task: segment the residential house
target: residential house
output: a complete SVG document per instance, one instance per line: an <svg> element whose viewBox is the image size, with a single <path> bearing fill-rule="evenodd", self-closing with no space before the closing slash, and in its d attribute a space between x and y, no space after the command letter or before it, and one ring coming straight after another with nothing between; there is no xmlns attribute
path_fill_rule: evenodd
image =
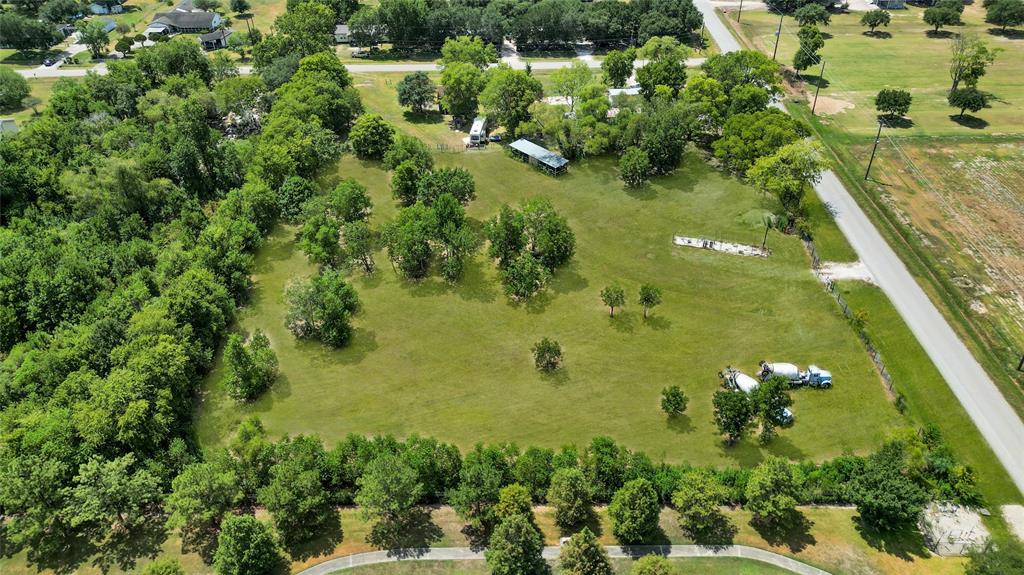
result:
<svg viewBox="0 0 1024 575"><path fill-rule="evenodd" d="M346 44L350 42L350 32L348 24L336 24L334 34L336 44Z"/></svg>
<svg viewBox="0 0 1024 575"><path fill-rule="evenodd" d="M213 50L225 48L228 46L228 37L234 32L230 29L219 29L212 32L200 35L199 39L202 46L205 50Z"/></svg>
<svg viewBox="0 0 1024 575"><path fill-rule="evenodd" d="M98 15L120 14L124 10L122 1L118 0L98 0L88 5L88 10L91 14Z"/></svg>
<svg viewBox="0 0 1024 575"><path fill-rule="evenodd" d="M182 0L173 11L157 13L145 31L146 36L156 33L171 35L182 33L189 33L204 34L214 31L220 26L222 18L220 14L197 9L193 5L191 0Z"/></svg>

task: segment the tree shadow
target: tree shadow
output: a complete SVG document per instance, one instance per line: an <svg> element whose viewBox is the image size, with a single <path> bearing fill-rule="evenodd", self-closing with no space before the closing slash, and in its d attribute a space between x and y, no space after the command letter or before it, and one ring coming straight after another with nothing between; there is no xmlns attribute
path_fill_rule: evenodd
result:
<svg viewBox="0 0 1024 575"><path fill-rule="evenodd" d="M332 553L343 540L343 532L338 511L332 507L318 525L311 525L304 531L317 534L312 539L296 540L294 535L281 533L282 545L294 561L304 561Z"/></svg>
<svg viewBox="0 0 1024 575"><path fill-rule="evenodd" d="M884 553L894 556L906 561L911 560L916 557L921 558L927 557L931 554L926 545L923 536L914 526L909 524L895 530L887 532L880 531L865 523L858 515L853 518L856 529L865 542L873 548Z"/></svg>
<svg viewBox="0 0 1024 575"><path fill-rule="evenodd" d="M610 315L607 319L610 327L621 333L635 333L638 322L638 314L622 310L618 310L613 318Z"/></svg>
<svg viewBox="0 0 1024 575"><path fill-rule="evenodd" d="M412 509L404 516L394 519L382 519L375 523L366 538L367 543L379 549L403 549L409 551L418 549L422 550L428 548L443 537L443 530L433 522L429 511L421 509ZM423 551L416 551L401 556L410 557Z"/></svg>
<svg viewBox="0 0 1024 575"><path fill-rule="evenodd" d="M952 121L964 127L971 129L984 129L989 126L989 122L981 118L976 117L969 114L960 115L958 114L954 114L949 116Z"/></svg>
<svg viewBox="0 0 1024 575"><path fill-rule="evenodd" d="M709 519L709 525L697 530L684 530L688 537L692 539L696 544L714 549L720 549L733 544L734 539L738 532L738 527L732 523L724 513L719 513L713 518Z"/></svg>
<svg viewBox="0 0 1024 575"><path fill-rule="evenodd" d="M484 273L485 262L476 257L466 259L462 272L462 276L454 288L455 293L464 300L490 303L494 301L499 293L494 284Z"/></svg>
<svg viewBox="0 0 1024 575"><path fill-rule="evenodd" d="M634 199L642 201L649 201L655 199L657 196L657 191L650 183L646 182L638 186L623 186L627 194Z"/></svg>
<svg viewBox="0 0 1024 575"><path fill-rule="evenodd" d="M824 31L820 31L821 35L824 40L828 40L834 38L834 36L830 33Z"/></svg>
<svg viewBox="0 0 1024 575"><path fill-rule="evenodd" d="M418 125L435 124L444 123L444 117L442 113L436 110L432 111L429 110L417 113L410 110L403 112L403 118L409 123Z"/></svg>
<svg viewBox="0 0 1024 575"><path fill-rule="evenodd" d="M543 371L539 373L544 382L557 387L563 386L569 383L571 379L569 370L563 365L551 371Z"/></svg>
<svg viewBox="0 0 1024 575"><path fill-rule="evenodd" d="M210 527L198 529L182 529L180 533L181 539L181 550L183 554L197 553L206 564L212 564L215 551L217 546L218 530L216 527Z"/></svg>
<svg viewBox="0 0 1024 575"><path fill-rule="evenodd" d="M1024 29L1013 29L989 28L987 32L991 35L998 36L1014 40L1024 39Z"/></svg>
<svg viewBox="0 0 1024 575"><path fill-rule="evenodd" d="M884 125L887 127L905 129L909 129L915 125L914 121L910 118L902 116L897 116L879 115L875 117L880 121L884 121Z"/></svg>
<svg viewBox="0 0 1024 575"><path fill-rule="evenodd" d="M550 282L549 286L552 291L559 294L563 294L577 292L587 288L589 284L588 280L578 272L579 266L575 261L557 271Z"/></svg>
<svg viewBox="0 0 1024 575"><path fill-rule="evenodd" d="M52 534L39 543L43 544L32 547L27 550L26 559L28 565L36 568L39 573L49 569L59 575L78 573L80 566L96 553L96 548L80 533L68 530L60 535ZM66 531L59 527L55 530Z"/></svg>
<svg viewBox="0 0 1024 575"><path fill-rule="evenodd" d="M483 522L474 524L466 524L460 531L466 538L471 550L478 552L484 550L488 544L488 542L491 532L490 526Z"/></svg>
<svg viewBox="0 0 1024 575"><path fill-rule="evenodd" d="M814 523L798 510L794 510L786 516L775 521L759 521L753 518L749 523L767 543L773 546L786 545L790 552L800 552L808 546L816 544L816 538L809 532Z"/></svg>
<svg viewBox="0 0 1024 575"><path fill-rule="evenodd" d="M814 87L827 88L830 86L830 82L826 79L821 76L817 75L804 75L803 78L806 83Z"/></svg>
<svg viewBox="0 0 1024 575"><path fill-rule="evenodd" d="M108 542L97 549L97 554L92 563L106 574L114 566L123 571L130 571L134 569L138 560L143 557L152 559L157 557L161 551L161 547L167 537L167 532L164 524L165 516L155 516L138 528L115 535Z"/></svg>
<svg viewBox="0 0 1024 575"><path fill-rule="evenodd" d="M862 35L874 38L881 39L890 39L892 36L892 34L886 31L877 30L875 31L866 31L862 33Z"/></svg>
<svg viewBox="0 0 1024 575"><path fill-rule="evenodd" d="M595 536L600 537L603 533L603 529L599 516L592 506L588 508L586 517L577 524L568 526L558 526L560 536L565 537L571 536L585 528L589 529Z"/></svg>
<svg viewBox="0 0 1024 575"><path fill-rule="evenodd" d="M655 330L662 331L669 329L672 325L672 321L666 317L662 316L649 315L643 322L643 324Z"/></svg>
<svg viewBox="0 0 1024 575"><path fill-rule="evenodd" d="M925 33L928 38L939 39L946 39L950 38L954 35L952 31L946 30L938 30L940 31L933 30L929 30Z"/></svg>
<svg viewBox="0 0 1024 575"><path fill-rule="evenodd" d="M689 416L682 414L677 415L671 415L666 418L666 428L676 433L683 434L692 432L695 429Z"/></svg>
<svg viewBox="0 0 1024 575"><path fill-rule="evenodd" d="M802 461L807 458L807 454L793 443L791 439L783 435L776 435L772 441L766 447L770 446L770 451L775 454L793 461Z"/></svg>

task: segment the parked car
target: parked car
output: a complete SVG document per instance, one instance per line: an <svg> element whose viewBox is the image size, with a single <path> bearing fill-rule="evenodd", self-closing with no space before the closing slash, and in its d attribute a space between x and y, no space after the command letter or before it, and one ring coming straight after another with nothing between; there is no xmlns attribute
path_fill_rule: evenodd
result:
<svg viewBox="0 0 1024 575"><path fill-rule="evenodd" d="M490 142L501 142L503 138L499 135L494 134L496 135L490 135L488 139L489 139Z"/></svg>
<svg viewBox="0 0 1024 575"><path fill-rule="evenodd" d="M43 60L43 65L46 66L51 66L57 63L58 60L54 58L48 57Z"/></svg>

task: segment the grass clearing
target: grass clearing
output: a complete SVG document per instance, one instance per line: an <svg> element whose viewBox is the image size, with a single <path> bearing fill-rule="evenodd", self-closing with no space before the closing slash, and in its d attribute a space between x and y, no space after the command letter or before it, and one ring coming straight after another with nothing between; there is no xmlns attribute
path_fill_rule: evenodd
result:
<svg viewBox="0 0 1024 575"><path fill-rule="evenodd" d="M369 575L393 574L398 575L485 575L490 573L484 561L411 561L403 563L396 563L370 566L334 572L338 574ZM781 575L791 573L790 571L751 560L723 557L708 559L675 559L669 560L676 575ZM624 575L630 573L633 565L632 560L612 560L615 574Z"/></svg>
<svg viewBox="0 0 1024 575"><path fill-rule="evenodd" d="M36 79L27 79L31 90L31 96L39 99L40 103L35 106L35 111L41 113L46 107L52 94L53 87L59 78L40 78ZM2 117L14 119L19 127L23 127L25 123L31 120L35 115L34 109L30 106L17 108L13 110L7 110L2 113Z"/></svg>
<svg viewBox="0 0 1024 575"><path fill-rule="evenodd" d="M963 136L978 135L984 128L986 134L1019 134L1024 132L1024 85L1019 81L1024 75L1024 39L988 33L990 26L984 23L984 11L979 2L966 7L962 18L966 25L948 28L951 32L977 34L990 46L1001 50L994 63L979 83L979 88L997 97L990 107L972 115L975 119L959 122L950 116L959 113L947 105L946 96L951 82L948 75L951 39L943 37L930 37L925 33L929 28L922 20L923 9L918 7L891 11L892 21L889 27L879 29L891 37L871 37L863 34L868 29L859 25L861 13L856 12L833 15L831 24L821 30L828 35L821 53L826 61L825 80L819 96L819 108L833 99L832 104L849 103L853 107L822 118L822 124L859 135L872 137L877 126L873 97L883 88L909 89L913 96L908 127L892 128L893 135ZM739 27L754 47L770 55L773 49L779 16L762 10L744 10ZM798 46L796 21L785 18L778 50L778 61L789 66ZM805 71L809 80L816 83L818 69ZM807 84L805 88L812 98L815 85ZM728 15L727 20L735 26L735 15Z"/></svg>

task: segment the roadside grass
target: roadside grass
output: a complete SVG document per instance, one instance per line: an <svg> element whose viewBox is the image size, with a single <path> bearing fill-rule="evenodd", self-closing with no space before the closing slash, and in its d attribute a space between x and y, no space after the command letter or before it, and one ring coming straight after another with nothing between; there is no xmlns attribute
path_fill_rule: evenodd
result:
<svg viewBox="0 0 1024 575"><path fill-rule="evenodd" d="M945 99L951 83L948 73L951 39L926 35L928 27L922 20L923 8L908 6L908 10L893 10L891 26L878 30L891 36L886 38L863 35L867 28L859 25L860 13L834 14L830 25L820 29L833 37L827 39L821 53L826 62L825 79L819 96L818 111L827 110L830 104L823 97L854 104L850 109L822 117L823 124L864 136L873 136L877 125L873 97L883 88L909 89L914 97L906 127L891 128L893 135L964 136L984 134L1024 134L1024 82L1024 39L990 33L980 2L966 7L963 17L965 25L947 28L950 32L976 34L991 47L1000 49L994 63L978 84L979 89L992 93L996 98L990 108L971 114L962 122L950 117L960 112L949 107ZM739 27L756 48L770 55L773 49L779 17L762 10L744 10ZM788 17L784 20L777 61L790 67L798 46L796 22ZM807 93L812 97L819 69L812 69L805 72ZM725 17L735 27L735 13Z"/></svg>
<svg viewBox="0 0 1024 575"><path fill-rule="evenodd" d="M22 68L34 68L42 65L43 61L46 57L55 56L59 55L61 50L58 47L50 50L17 50L10 48L0 48L0 65L17 69Z"/></svg>
<svg viewBox="0 0 1024 575"><path fill-rule="evenodd" d="M485 561L411 561L405 562L362 567L333 572L338 574L371 575L393 574L398 575L485 575L490 573ZM674 575L780 575L792 573L790 571L751 560L722 557L705 559L670 559ZM614 572L619 575L625 575L632 571L634 560L612 560ZM554 567L554 572L559 573L558 569Z"/></svg>
<svg viewBox="0 0 1024 575"><path fill-rule="evenodd" d="M883 536L860 529L855 509L839 507L805 507L800 510L806 520L800 527L783 534L763 534L750 525L750 514L741 510L726 509L725 513L737 530L732 542L769 550L818 567L836 575L849 574L885 573L889 575L955 575L963 572L964 559L933 556L928 553L919 534L915 531ZM290 561L288 571L294 573L332 558L376 550L365 541L373 525L362 519L358 509L344 508L339 511L343 537L341 543L314 541L307 547L318 550L306 559ZM463 532L464 524L450 507L430 507L430 522L426 530L434 534L428 540L412 541L415 546L462 547L472 545ZM159 549L158 556L178 558L189 575L210 575L214 570L193 553L181 554L181 541L176 532L170 534ZM665 509L661 511L659 542L666 544L690 544L694 543L679 529L676 511ZM552 508L536 507L535 515L547 545L557 545L561 537L569 535L554 525ZM606 507L598 507L588 526L605 546L618 544L612 534ZM742 563L725 558L704 561L694 573L741 573ZM29 575L37 571L25 565L24 553L10 558L0 559L0 571L7 575ZM98 575L100 570L87 563L76 570L79 575ZM153 558L140 558L132 572L137 572ZM270 519L266 512L260 510L256 516L265 521ZM109 573L118 575L126 571L115 567ZM483 563L473 562L468 568L483 567ZM683 568L692 562L688 560L676 563ZM763 564L754 563L750 567L771 568ZM777 571L754 571L752 575Z"/></svg>

